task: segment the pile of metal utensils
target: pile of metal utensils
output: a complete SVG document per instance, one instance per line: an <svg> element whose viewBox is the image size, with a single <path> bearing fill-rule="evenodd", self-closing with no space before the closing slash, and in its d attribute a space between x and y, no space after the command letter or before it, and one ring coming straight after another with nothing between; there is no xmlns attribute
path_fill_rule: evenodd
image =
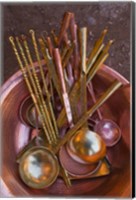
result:
<svg viewBox="0 0 136 200"><path fill-rule="evenodd" d="M58 37L55 31L51 31L51 35L46 37L42 34L41 38L36 38L34 30L29 31L34 51L30 51L28 40L30 38L23 35L14 38L10 35L9 39L13 49L21 70L27 87L33 102L34 108L37 114L40 125L38 134L17 156L17 161L19 164L19 171L21 178L29 187L39 189L47 187L54 183L58 176L62 177L65 183L68 187L71 186L71 179L68 172L61 163L59 157L59 152L62 147L66 146L70 156L78 162L85 163L95 163L104 158L106 154L106 143L97 133L91 130L88 125L88 121L95 112L99 112L99 107L122 85L117 79L111 85L97 100L95 99L94 104L91 108L87 109L87 90L91 91L92 97L94 97L93 88L91 81L100 67L101 67L109 55L109 48L113 42L111 39L105 46L104 39L108 29L103 30L99 38L96 42L91 52L87 54L87 27L80 28L76 25L74 14L67 11L64 16ZM33 141L41 137L44 141L42 146L39 142L38 144L33 146ZM63 137L60 137L60 131L67 123L67 128ZM34 66L35 60L38 64L38 68ZM56 106L56 99L59 99L58 104ZM46 70L43 66L43 61L46 66Z"/></svg>

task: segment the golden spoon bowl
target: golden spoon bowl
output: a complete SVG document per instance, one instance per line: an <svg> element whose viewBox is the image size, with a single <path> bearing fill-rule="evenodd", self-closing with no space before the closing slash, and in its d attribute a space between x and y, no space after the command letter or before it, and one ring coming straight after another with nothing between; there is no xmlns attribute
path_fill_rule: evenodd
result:
<svg viewBox="0 0 136 200"><path fill-rule="evenodd" d="M95 163L101 160L106 154L106 146L104 142L100 136L96 133L92 131L91 131L87 128L83 128L78 131L77 132L71 139L68 143L67 146L68 152L73 159L81 163Z"/></svg>
<svg viewBox="0 0 136 200"><path fill-rule="evenodd" d="M19 170L19 171L21 178L25 184L32 188L40 189L43 188L50 186L56 179L59 173L59 167L58 160L54 153L53 153L48 149L42 146L38 147L38 146L34 147L33 147L28 151L24 153L20 161Z"/></svg>

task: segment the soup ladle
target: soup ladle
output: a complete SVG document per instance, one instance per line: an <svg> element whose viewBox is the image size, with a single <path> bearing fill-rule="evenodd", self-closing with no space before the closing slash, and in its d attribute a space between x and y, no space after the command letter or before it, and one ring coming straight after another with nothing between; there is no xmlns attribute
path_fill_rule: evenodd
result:
<svg viewBox="0 0 136 200"><path fill-rule="evenodd" d="M100 120L97 120L93 121L94 125L94 131L98 133L103 139L105 142L107 147L111 147L117 144L121 137L121 130L120 128L113 120L109 119L105 119L103 118L101 113L99 109L98 108L97 112L99 119ZM96 101L95 93L94 92L92 83L90 82L88 85L88 89L90 94L94 104Z"/></svg>
<svg viewBox="0 0 136 200"><path fill-rule="evenodd" d="M67 145L67 150L71 157L77 161L77 162L86 163L86 162L90 163L94 163L98 162L105 156L106 152L106 146L103 140L97 134L97 133L90 131L88 127L88 123L85 123L81 129L77 131L77 132L74 137L71 138ZM80 103L81 111L81 117L87 110L87 102L86 83L86 77L87 71L86 60L86 56L87 36L87 29L88 28L84 27L79 30L80 45L81 63L80 83L80 95L82 99ZM78 151L78 155L77 153Z"/></svg>
<svg viewBox="0 0 136 200"><path fill-rule="evenodd" d="M23 75L26 84L32 98L37 111L42 120L42 127L47 140L46 142L47 144L43 147L44 146L40 146L32 147L32 145L36 142L37 144L37 136L33 139L32 143L30 142L25 149L21 153L19 157L18 158L20 175L23 181L30 187L39 189L42 188L47 187L55 181L61 169L62 175L62 176L68 186L70 185L70 181L68 177L68 175L66 171L63 167L59 165L59 161L57 159L56 155L53 153L52 148L57 142L57 137L55 134L54 137L55 140L53 145L53 142L51 139L53 133L47 131L47 128L42 117L43 117L40 107L37 100L39 97L38 95L36 96L33 89L34 87L36 92L38 83L38 78L36 83L34 80L30 72L29 74L33 82L29 80L25 70L19 54L15 44L14 42L14 38L11 36L9 39L12 45L15 55L17 59ZM22 56L25 59L23 60L27 61L22 48L18 40L17 40ZM29 66L26 62L26 65L27 70L29 70ZM32 83L34 83L32 88L31 82ZM33 148L29 148L30 146ZM33 62L32 65L33 67ZM39 89L40 91L40 86Z"/></svg>

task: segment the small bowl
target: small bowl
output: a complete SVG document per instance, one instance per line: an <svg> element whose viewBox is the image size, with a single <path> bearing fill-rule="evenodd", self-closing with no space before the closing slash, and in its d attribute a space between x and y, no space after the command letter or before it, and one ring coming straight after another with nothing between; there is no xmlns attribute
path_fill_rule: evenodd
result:
<svg viewBox="0 0 136 200"><path fill-rule="evenodd" d="M101 164L101 161L98 162L93 164L86 164L82 163L84 164L78 162L73 159L72 158L69 154L67 150L66 146L63 146L60 151L59 154L60 161L62 165L68 172L71 176L79 178L83 178L87 177L86 178L90 176L96 172L99 168Z"/></svg>

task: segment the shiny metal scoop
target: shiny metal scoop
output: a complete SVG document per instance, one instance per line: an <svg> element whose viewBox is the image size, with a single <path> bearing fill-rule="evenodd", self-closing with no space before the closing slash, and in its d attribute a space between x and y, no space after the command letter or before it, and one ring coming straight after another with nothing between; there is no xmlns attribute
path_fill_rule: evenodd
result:
<svg viewBox="0 0 136 200"><path fill-rule="evenodd" d="M36 188L38 189L50 186L56 179L59 173L59 166L57 158L50 150L42 146L38 147L38 146L32 148L23 154L23 155L20 161L19 170L20 175L25 184L32 188Z"/></svg>
<svg viewBox="0 0 136 200"><path fill-rule="evenodd" d="M82 128L74 135L68 143L67 148L68 151L72 158L81 163L95 163L99 161L105 156L106 152L106 146L104 142L100 136L96 133L92 131L91 131L87 128Z"/></svg>

